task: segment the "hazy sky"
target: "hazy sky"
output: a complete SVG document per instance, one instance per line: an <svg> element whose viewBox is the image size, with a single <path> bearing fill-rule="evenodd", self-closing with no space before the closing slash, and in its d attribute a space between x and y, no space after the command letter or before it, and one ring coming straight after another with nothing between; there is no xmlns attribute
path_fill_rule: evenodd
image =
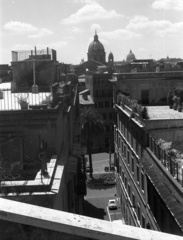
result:
<svg viewBox="0 0 183 240"><path fill-rule="evenodd" d="M35 46L39 49L48 47L57 50L57 58L59 62L79 64L82 58L87 61L88 44L93 40L94 33L94 29L97 29L99 40L103 43L107 58L110 51L112 51L116 62L125 59L131 48L137 59L144 58L149 58L158 59L164 57L178 57L183 58L183 0L0 0L0 64L10 64L11 60L11 50L33 50Z"/></svg>

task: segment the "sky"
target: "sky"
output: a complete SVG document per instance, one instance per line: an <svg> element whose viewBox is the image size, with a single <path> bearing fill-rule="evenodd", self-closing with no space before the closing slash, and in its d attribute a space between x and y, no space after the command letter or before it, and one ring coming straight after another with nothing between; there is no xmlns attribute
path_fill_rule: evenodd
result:
<svg viewBox="0 0 183 240"><path fill-rule="evenodd" d="M111 50L114 56L114 61L123 61L131 49L137 59L152 58L156 60L167 57L174 58L183 58L183 0L0 0L0 64L10 64L12 59L11 56L11 51L26 50L34 50L35 46L39 50L49 48L55 49L57 53L57 60L64 63L79 64L82 60L87 61L88 46L92 41L96 30L100 41L104 46L106 54L106 60Z"/></svg>

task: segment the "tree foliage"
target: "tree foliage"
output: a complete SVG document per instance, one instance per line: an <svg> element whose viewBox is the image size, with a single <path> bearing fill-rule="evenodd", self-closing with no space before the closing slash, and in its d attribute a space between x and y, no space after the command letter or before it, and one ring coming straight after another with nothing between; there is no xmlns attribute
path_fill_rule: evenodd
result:
<svg viewBox="0 0 183 240"><path fill-rule="evenodd" d="M92 150L92 146L95 140L95 138L99 136L104 130L104 123L102 117L94 108L90 107L91 108L85 108L81 109L80 121L81 125L81 133L82 143L83 141L86 145L88 154L89 154L90 172L90 176L92 177L93 168L92 167L92 156L91 158Z"/></svg>

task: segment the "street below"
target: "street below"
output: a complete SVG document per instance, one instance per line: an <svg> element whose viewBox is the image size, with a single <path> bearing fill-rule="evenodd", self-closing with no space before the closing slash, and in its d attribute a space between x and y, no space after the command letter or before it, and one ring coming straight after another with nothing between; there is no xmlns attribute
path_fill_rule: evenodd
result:
<svg viewBox="0 0 183 240"><path fill-rule="evenodd" d="M118 199L116 195L116 185L111 185L105 186L104 181L108 178L115 178L115 172L105 172L104 169L106 166L109 167L109 154L107 153L102 153L100 154L93 154L92 156L93 170L93 178L94 179L90 178L89 173L87 173L87 195L85 196L84 211L84 215L95 218L106 220L108 221L121 220L121 223L124 223L122 215L120 209L119 205L116 210L109 210L108 205L108 200L111 199ZM111 158L113 164L113 154ZM85 157L88 159L88 156ZM118 201L116 201L117 203L118 205Z"/></svg>

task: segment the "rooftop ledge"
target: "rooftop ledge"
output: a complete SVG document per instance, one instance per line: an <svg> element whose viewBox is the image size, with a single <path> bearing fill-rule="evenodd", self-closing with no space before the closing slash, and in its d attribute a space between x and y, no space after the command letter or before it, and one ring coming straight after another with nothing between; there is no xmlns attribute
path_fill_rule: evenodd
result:
<svg viewBox="0 0 183 240"><path fill-rule="evenodd" d="M30 180L12 181L2 181L1 184L1 190L6 189L6 195L12 195L11 191L13 186L14 191L18 193L21 195L29 194L29 192L35 192L50 191L52 183L54 179L54 177L56 166L57 156L55 155L53 155L49 163L47 163L47 172L48 174L44 176L41 173L41 169L37 174L35 180Z"/></svg>
<svg viewBox="0 0 183 240"><path fill-rule="evenodd" d="M34 227L41 228L49 230L53 230L54 232L70 234L81 237L93 239L110 240L174 240L182 240L183 238L181 236L173 235L141 228L138 228L121 224L121 225L111 222L97 219L74 214L56 210L36 206L24 203L8 200L0 198L0 219L3 220L12 222L17 223L29 225ZM68 239L74 239L73 237Z"/></svg>

